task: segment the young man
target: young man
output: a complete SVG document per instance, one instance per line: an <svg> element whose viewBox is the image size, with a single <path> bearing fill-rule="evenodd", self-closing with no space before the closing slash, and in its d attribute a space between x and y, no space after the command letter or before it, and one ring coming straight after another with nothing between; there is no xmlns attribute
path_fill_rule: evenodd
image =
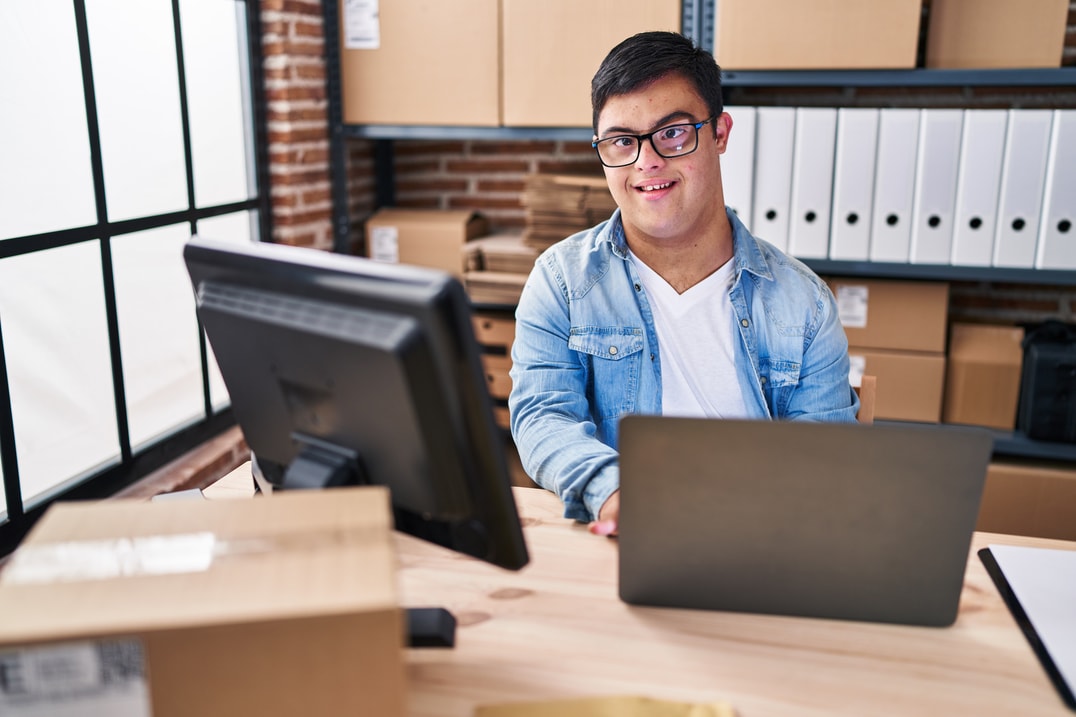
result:
<svg viewBox="0 0 1076 717"><path fill-rule="evenodd" d="M647 32L626 39L608 54L592 80L594 145L618 208L609 220L557 243L539 257L521 296L516 315L510 407L513 436L527 474L562 498L566 517L591 522L592 533L615 535L618 515L618 419L630 413L821 421L854 421L858 401L850 387L847 342L830 290L808 267L752 235L724 204L720 163L734 122L723 110L719 69L712 56L678 33Z"/></svg>

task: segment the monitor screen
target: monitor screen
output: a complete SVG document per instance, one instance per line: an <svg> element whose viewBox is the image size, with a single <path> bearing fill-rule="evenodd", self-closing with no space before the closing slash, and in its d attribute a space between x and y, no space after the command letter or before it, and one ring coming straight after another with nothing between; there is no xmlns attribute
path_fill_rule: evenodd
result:
<svg viewBox="0 0 1076 717"><path fill-rule="evenodd" d="M198 314L216 358L238 422L264 481L274 489L325 488L341 485L379 484L390 488L396 529L508 569L522 568L528 558L505 458L505 435L495 424L473 331L470 302L459 280L444 272L276 244L223 242L194 236L185 246L184 257L193 283Z"/></svg>

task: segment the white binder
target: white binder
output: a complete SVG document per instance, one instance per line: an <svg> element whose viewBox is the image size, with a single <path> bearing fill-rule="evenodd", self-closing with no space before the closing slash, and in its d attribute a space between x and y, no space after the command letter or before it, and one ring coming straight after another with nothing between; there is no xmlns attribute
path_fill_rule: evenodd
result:
<svg viewBox="0 0 1076 717"><path fill-rule="evenodd" d="M909 258L911 262L923 264L949 264L951 256L961 136L963 121L963 111L958 109L922 109L920 115L920 122Z"/></svg>
<svg viewBox="0 0 1076 717"><path fill-rule="evenodd" d="M970 109L965 111L958 178L951 263L955 265L974 266L989 266L992 261L1003 156L1008 115L1005 110L986 110Z"/></svg>
<svg viewBox="0 0 1076 717"><path fill-rule="evenodd" d="M788 252L799 258L826 258L828 254L837 112L835 108L796 108Z"/></svg>
<svg viewBox="0 0 1076 717"><path fill-rule="evenodd" d="M887 108L880 111L878 150L876 165L875 198L872 214L872 226L869 257L871 261L886 262L907 262L909 258L912 213L920 113L919 109Z"/></svg>
<svg viewBox="0 0 1076 717"><path fill-rule="evenodd" d="M874 189L879 117L879 110L872 108L840 108L837 114L831 231L829 258L835 260L864 260L868 258L872 206Z"/></svg>
<svg viewBox="0 0 1076 717"><path fill-rule="evenodd" d="M1038 239L1035 267L1041 269L1076 269L1076 165L1076 110L1054 110L1054 112L1044 192L1043 218Z"/></svg>
<svg viewBox="0 0 1076 717"><path fill-rule="evenodd" d="M769 242L782 250L787 250L788 241L792 164L794 144L795 109L782 107L759 107L757 111L755 179L753 201L753 220L751 228L753 234Z"/></svg>
<svg viewBox="0 0 1076 717"><path fill-rule="evenodd" d="M756 108L747 106L726 106L725 110L733 118L732 127L726 149L721 158L722 182L725 205L733 210L745 225L752 224L752 211L754 182L756 119Z"/></svg>
<svg viewBox="0 0 1076 717"><path fill-rule="evenodd" d="M1011 109L1009 115L999 198L999 207L992 265L1000 267L1032 268L1034 264L1043 194L1052 120L1052 110L1029 110Z"/></svg>

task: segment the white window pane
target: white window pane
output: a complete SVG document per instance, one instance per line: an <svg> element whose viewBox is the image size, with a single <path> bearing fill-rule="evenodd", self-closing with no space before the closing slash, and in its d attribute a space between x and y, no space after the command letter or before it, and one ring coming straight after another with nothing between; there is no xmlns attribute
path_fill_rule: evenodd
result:
<svg viewBox="0 0 1076 717"><path fill-rule="evenodd" d="M0 240L96 223L95 205L79 53L72 2L0 2L0 138Z"/></svg>
<svg viewBox="0 0 1076 717"><path fill-rule="evenodd" d="M187 209L186 179L173 23L170 2L132 2L128 0L86 0L91 55L99 120L108 218L114 221Z"/></svg>
<svg viewBox="0 0 1076 717"><path fill-rule="evenodd" d="M239 243L255 241L258 234L257 212L249 211L198 220L198 234L203 237ZM224 384L217 362L210 346L209 351L210 399L214 409L220 409L230 404L230 397Z"/></svg>
<svg viewBox="0 0 1076 717"><path fill-rule="evenodd" d="M196 206L203 207L245 200L253 196L253 166L250 160L252 140L241 70L246 65L245 44L240 43L245 28L236 13L245 9L245 3L237 3L232 0L180 0L180 11L189 114Z"/></svg>
<svg viewBox="0 0 1076 717"><path fill-rule="evenodd" d="M98 242L85 243L0 260L0 302L20 479L24 501L109 462L118 460L119 448Z"/></svg>
<svg viewBox="0 0 1076 717"><path fill-rule="evenodd" d="M197 321L191 285L182 257L183 246L189 237L189 224L180 224L117 237L112 240L112 255L116 290L120 343L124 366L124 378L131 443L134 449L151 441L205 417Z"/></svg>

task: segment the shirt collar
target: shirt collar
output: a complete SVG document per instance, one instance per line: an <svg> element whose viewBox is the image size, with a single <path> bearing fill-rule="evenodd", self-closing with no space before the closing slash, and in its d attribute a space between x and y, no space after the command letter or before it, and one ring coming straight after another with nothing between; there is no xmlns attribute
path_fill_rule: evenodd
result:
<svg viewBox="0 0 1076 717"><path fill-rule="evenodd" d="M773 276L768 263L757 241L731 209L726 209L732 233L736 280L738 283L741 271L748 271L760 277L772 280ZM629 254L621 216L621 210L617 207L609 220L607 236L614 254L623 259L627 259Z"/></svg>

